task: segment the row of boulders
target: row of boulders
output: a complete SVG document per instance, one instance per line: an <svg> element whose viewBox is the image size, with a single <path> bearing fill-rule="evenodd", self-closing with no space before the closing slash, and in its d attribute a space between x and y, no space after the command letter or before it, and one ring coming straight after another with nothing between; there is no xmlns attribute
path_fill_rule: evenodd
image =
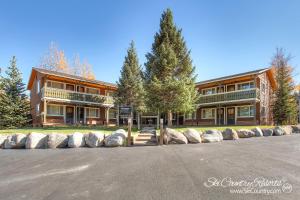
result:
<svg viewBox="0 0 300 200"><path fill-rule="evenodd" d="M125 142L128 135L124 129L119 129L111 133L110 135L106 135L101 132L94 131L87 134L79 133L81 132L76 132L70 135L57 133L45 134L33 132L27 135L25 134L4 135L0 135L0 147L7 149L18 149L22 148L31 149L54 148L67 148L90 147L92 148L104 146L111 147L122 146Z"/></svg>
<svg viewBox="0 0 300 200"><path fill-rule="evenodd" d="M194 129L186 129L183 133L170 128L166 128L164 132L164 144L177 144L198 143L202 143L219 142L223 140L236 140L240 138L260 137L265 136L276 136L289 135L295 133L300 133L300 125L297 126L279 126L272 128L262 129L258 127L251 130L245 129L233 130L235 129L229 128L222 131L216 130L207 130L203 132L202 131L198 131Z"/></svg>

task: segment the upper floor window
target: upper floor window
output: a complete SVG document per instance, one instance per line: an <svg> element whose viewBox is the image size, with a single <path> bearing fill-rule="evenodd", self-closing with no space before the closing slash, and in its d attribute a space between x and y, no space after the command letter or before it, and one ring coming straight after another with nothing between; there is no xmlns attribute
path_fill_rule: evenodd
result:
<svg viewBox="0 0 300 200"><path fill-rule="evenodd" d="M215 109L211 108L208 108L200 110L202 111L201 115L202 113L202 119L213 119L215 116Z"/></svg>
<svg viewBox="0 0 300 200"><path fill-rule="evenodd" d="M237 115L239 117L253 117L254 115L254 106L241 106L237 108L239 109L238 110Z"/></svg>
<svg viewBox="0 0 300 200"><path fill-rule="evenodd" d="M246 82L248 83L244 83L238 84L238 90L245 90L249 89L254 88L254 82Z"/></svg>
<svg viewBox="0 0 300 200"><path fill-rule="evenodd" d="M60 105L47 105L47 115L54 116L63 116L64 114L64 107Z"/></svg>
<svg viewBox="0 0 300 200"><path fill-rule="evenodd" d="M40 80L37 80L36 84L38 85L36 86L37 88L36 90L38 95L40 92Z"/></svg>
<svg viewBox="0 0 300 200"><path fill-rule="evenodd" d="M99 118L99 109L97 108L86 108L86 116L89 118Z"/></svg>
<svg viewBox="0 0 300 200"><path fill-rule="evenodd" d="M86 93L93 94L99 94L99 90L95 88L86 88Z"/></svg>
<svg viewBox="0 0 300 200"><path fill-rule="evenodd" d="M64 84L59 82L49 81L47 81L47 87L59 89L64 89Z"/></svg>
<svg viewBox="0 0 300 200"><path fill-rule="evenodd" d="M202 89L202 94L205 95L215 94L216 92L216 88L209 88L207 89Z"/></svg>

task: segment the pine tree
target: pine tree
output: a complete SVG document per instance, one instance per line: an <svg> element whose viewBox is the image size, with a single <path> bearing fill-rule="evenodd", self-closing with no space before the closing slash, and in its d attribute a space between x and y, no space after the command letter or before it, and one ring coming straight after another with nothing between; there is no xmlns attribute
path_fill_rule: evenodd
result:
<svg viewBox="0 0 300 200"><path fill-rule="evenodd" d="M173 16L171 10L167 9L162 15L160 22L160 28L159 32L155 34L154 41L151 52L146 55L147 61L145 65L146 67L145 76L146 84L145 88L147 93L147 105L151 110L155 110L168 115L168 126L172 126L172 112L193 112L196 108L196 103L198 99L198 94L195 85L195 80L196 76L194 74L195 67L192 65L192 61L190 57L190 51L187 49L185 41L182 35L182 30L177 28L173 21Z"/></svg>
<svg viewBox="0 0 300 200"><path fill-rule="evenodd" d="M118 88L115 95L116 103L120 105L126 105L131 106L133 107L135 111L140 112L144 111L145 107L144 103L145 93L143 85L143 80L142 75L141 68L139 64L138 58L133 40L130 44L130 46L127 51L127 56L126 54L125 58L121 71L121 75L118 82L117 83Z"/></svg>
<svg viewBox="0 0 300 200"><path fill-rule="evenodd" d="M25 93L26 89L25 90L25 85L22 81L21 74L16 64L16 59L14 55L6 72L7 77L1 77L2 88L3 92L0 96L0 128L13 128L25 126L28 121L28 116L30 109L29 101Z"/></svg>
<svg viewBox="0 0 300 200"><path fill-rule="evenodd" d="M277 49L275 54L272 60L272 65L274 69L277 86L275 90L275 98L273 108L273 112L274 120L277 125L290 124L296 123L297 119L297 101L293 93L295 88L293 79L292 75L293 69L289 64L290 56L285 55L283 49Z"/></svg>

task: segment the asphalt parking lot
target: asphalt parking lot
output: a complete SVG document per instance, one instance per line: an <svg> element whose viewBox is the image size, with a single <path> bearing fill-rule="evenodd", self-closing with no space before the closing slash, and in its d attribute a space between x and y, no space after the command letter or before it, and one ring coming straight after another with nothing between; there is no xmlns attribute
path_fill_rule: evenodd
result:
<svg viewBox="0 0 300 200"><path fill-rule="evenodd" d="M237 141L225 141L218 143L158 146L147 147L97 148L64 149L20 150L0 150L0 199L11 200L25 199L36 200L41 199L45 200L92 199L176 199L295 199L300 199L300 133L298 135L241 139Z"/></svg>

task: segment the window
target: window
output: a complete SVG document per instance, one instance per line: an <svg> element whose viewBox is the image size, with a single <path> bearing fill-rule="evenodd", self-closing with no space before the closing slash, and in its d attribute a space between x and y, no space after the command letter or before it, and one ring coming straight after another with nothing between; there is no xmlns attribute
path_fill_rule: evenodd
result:
<svg viewBox="0 0 300 200"><path fill-rule="evenodd" d="M47 105L47 115L54 116L63 116L64 114L64 110L63 108L65 107L58 105Z"/></svg>
<svg viewBox="0 0 300 200"><path fill-rule="evenodd" d="M246 83L238 84L238 90L245 90L249 89L254 88L254 82L248 82Z"/></svg>
<svg viewBox="0 0 300 200"><path fill-rule="evenodd" d="M253 117L254 115L254 107L252 106L240 106L242 107L238 107L238 109L237 116L239 117Z"/></svg>
<svg viewBox="0 0 300 200"><path fill-rule="evenodd" d="M116 119L117 117L117 113L115 109L110 109L109 112L109 119Z"/></svg>
<svg viewBox="0 0 300 200"><path fill-rule="evenodd" d="M227 92L235 91L235 85L227 85Z"/></svg>
<svg viewBox="0 0 300 200"><path fill-rule="evenodd" d="M209 88L207 89L202 89L202 94L205 95L215 94L216 92L216 88Z"/></svg>
<svg viewBox="0 0 300 200"><path fill-rule="evenodd" d="M86 113L87 111L86 116L89 118L99 118L99 109L97 108L86 108Z"/></svg>
<svg viewBox="0 0 300 200"><path fill-rule="evenodd" d="M99 94L99 90L95 88L86 88L86 93L93 94Z"/></svg>
<svg viewBox="0 0 300 200"><path fill-rule="evenodd" d="M36 104L36 113L38 114L40 111L40 104Z"/></svg>
<svg viewBox="0 0 300 200"><path fill-rule="evenodd" d="M213 119L215 116L215 109L211 108L206 108L208 109L202 109L202 119Z"/></svg>
<svg viewBox="0 0 300 200"><path fill-rule="evenodd" d="M36 82L37 86L36 85L37 89L37 91L36 89L38 95L40 92L40 80L37 80L37 84Z"/></svg>
<svg viewBox="0 0 300 200"><path fill-rule="evenodd" d="M185 117L186 121L187 120L195 119L195 115L196 117L195 113L196 112L192 113L187 113Z"/></svg>
<svg viewBox="0 0 300 200"><path fill-rule="evenodd" d="M49 81L47 83L47 87L59 89L64 89L64 84L59 82Z"/></svg>

